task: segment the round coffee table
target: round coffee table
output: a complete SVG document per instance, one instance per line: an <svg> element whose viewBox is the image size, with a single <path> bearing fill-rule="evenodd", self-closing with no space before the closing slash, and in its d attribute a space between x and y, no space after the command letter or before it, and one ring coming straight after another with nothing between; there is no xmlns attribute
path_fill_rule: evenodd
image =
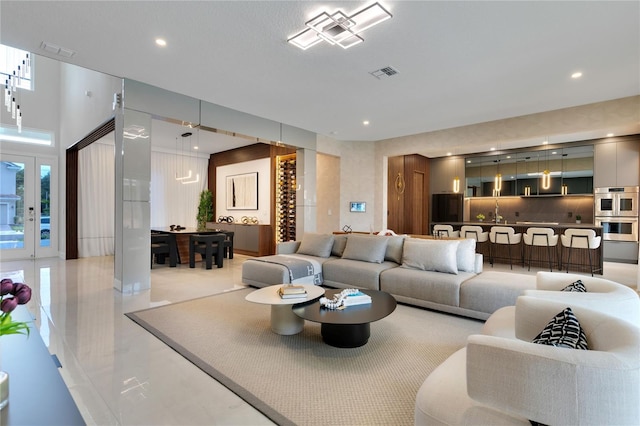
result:
<svg viewBox="0 0 640 426"><path fill-rule="evenodd" d="M381 291L371 290L360 290L372 297L372 304L350 306L341 310L333 310L322 307L318 300L296 304L292 310L295 315L310 321L321 323L321 334L324 342L332 346L343 348L351 348L363 346L367 343L370 336L370 323L381 319L392 313L395 309L397 304L395 298L389 294ZM325 296L331 298L342 290L327 290Z"/></svg>
<svg viewBox="0 0 640 426"><path fill-rule="evenodd" d="M271 329L274 333L282 335L292 335L301 332L304 326L304 320L292 313L291 305L307 301L311 301L319 299L324 293L325 289L319 286L313 285L303 285L307 291L306 298L283 299L279 296L278 289L284 284L280 284L262 288L248 294L244 299L250 302L271 305Z"/></svg>

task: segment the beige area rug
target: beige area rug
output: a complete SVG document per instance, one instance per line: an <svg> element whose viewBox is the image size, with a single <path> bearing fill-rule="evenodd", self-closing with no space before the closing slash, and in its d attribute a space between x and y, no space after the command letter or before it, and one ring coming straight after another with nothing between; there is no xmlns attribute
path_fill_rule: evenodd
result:
<svg viewBox="0 0 640 426"><path fill-rule="evenodd" d="M235 291L127 314L132 319L278 424L319 425L413 425L415 395L428 374L454 352L465 345L467 336L479 332L483 322L401 305L390 316L371 324L371 336L368 343L360 348L346 349L335 348L322 343L319 324L307 322L302 333L291 336L281 336L270 331L270 306L249 303L243 299L252 289Z"/></svg>

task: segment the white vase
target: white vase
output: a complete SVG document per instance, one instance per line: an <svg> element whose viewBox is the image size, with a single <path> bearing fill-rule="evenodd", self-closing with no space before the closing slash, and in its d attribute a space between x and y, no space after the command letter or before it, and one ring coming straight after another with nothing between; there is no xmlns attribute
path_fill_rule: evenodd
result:
<svg viewBox="0 0 640 426"><path fill-rule="evenodd" d="M0 410L4 409L7 405L9 401L9 377L8 373L0 370Z"/></svg>

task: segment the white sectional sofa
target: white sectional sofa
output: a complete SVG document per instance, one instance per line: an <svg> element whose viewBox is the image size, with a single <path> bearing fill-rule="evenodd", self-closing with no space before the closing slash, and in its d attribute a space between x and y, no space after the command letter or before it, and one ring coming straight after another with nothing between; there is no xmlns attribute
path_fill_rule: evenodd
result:
<svg viewBox="0 0 640 426"><path fill-rule="evenodd" d="M517 297L526 290L535 288L535 277L501 272L483 272L482 255L475 253L475 240L422 239L403 236L377 236L358 234L339 235L305 234L302 241L279 243L277 249L277 255L247 259L242 266L242 283L258 287L290 282L320 284L337 288L358 288L380 290L390 293L400 302L479 319L487 319L496 309L514 304ZM300 277L292 273L290 263L292 258L314 263L308 266L309 275Z"/></svg>

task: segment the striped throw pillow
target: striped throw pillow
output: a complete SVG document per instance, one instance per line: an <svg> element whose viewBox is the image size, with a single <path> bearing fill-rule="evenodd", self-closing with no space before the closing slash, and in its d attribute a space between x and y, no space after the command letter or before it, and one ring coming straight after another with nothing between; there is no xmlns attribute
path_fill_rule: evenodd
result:
<svg viewBox="0 0 640 426"><path fill-rule="evenodd" d="M577 318L569 306L556 315L546 326L537 337L533 339L533 343L548 345L559 347L577 349L588 350L587 340L584 332L581 327Z"/></svg>

